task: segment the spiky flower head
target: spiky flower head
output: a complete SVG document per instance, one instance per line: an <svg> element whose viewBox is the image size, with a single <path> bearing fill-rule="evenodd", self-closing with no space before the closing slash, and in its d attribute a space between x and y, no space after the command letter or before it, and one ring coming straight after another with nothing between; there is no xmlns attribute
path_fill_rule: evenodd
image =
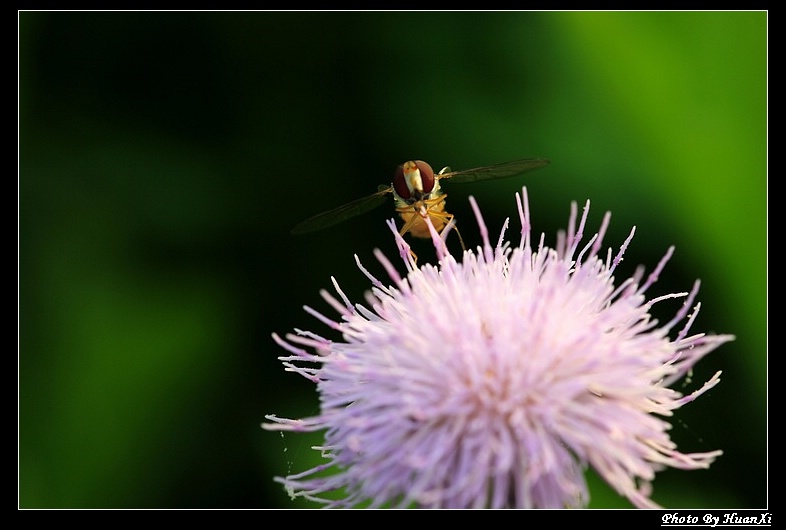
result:
<svg viewBox="0 0 786 530"><path fill-rule="evenodd" d="M407 273L403 278L379 250L375 254L392 280L392 286L375 278L355 259L372 284L366 306L352 303L333 280L340 301L324 291L322 295L342 317L335 321L306 306L306 310L343 337L338 343L306 330L273 339L290 353L280 358L286 368L316 383L321 402L319 415L295 421L268 415L265 429L300 432L325 430L324 464L301 473L277 478L293 496L300 496L336 507L355 505L439 508L546 508L585 507L590 499L584 475L588 465L637 507L656 507L650 496L654 473L667 467L686 469L707 468L722 451L687 454L678 451L668 434L671 413L718 384L720 371L689 396L670 388L704 356L733 337L729 335L688 334L701 305L694 304L699 282L688 293L676 293L648 300L645 295L673 253L673 246L645 279L641 266L633 276L616 285L613 274L633 236L633 229L618 251L599 254L610 217L607 212L597 233L583 244L589 201L579 219L577 205L573 203L567 232L560 232L554 249L531 241L527 189L516 199L522 227L520 244L514 249L502 234L492 247L477 204L471 199L484 244L456 260L443 243L450 226L440 235L431 229L439 265L417 265L407 244L390 221ZM685 301L671 320L662 325L649 314L654 303L681 296ZM326 500L323 494L336 490L343 492L340 500Z"/></svg>

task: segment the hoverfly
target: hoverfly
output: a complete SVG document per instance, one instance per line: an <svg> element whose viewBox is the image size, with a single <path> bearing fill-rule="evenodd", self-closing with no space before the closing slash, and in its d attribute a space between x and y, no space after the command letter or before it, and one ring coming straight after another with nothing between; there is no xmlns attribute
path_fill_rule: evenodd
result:
<svg viewBox="0 0 786 530"><path fill-rule="evenodd" d="M292 229L292 234L302 234L327 228L378 207L385 201L385 196L392 193L395 201L396 212L400 215L404 223L399 232L402 236L408 232L414 237L429 238L431 233L425 220L428 216L437 232L441 232L454 216L445 211L445 200L448 196L441 189L440 181L450 179L456 183L506 178L541 168L549 164L550 160L541 158L532 158L453 172L447 166L436 174L428 163L420 160L408 161L396 168L391 185L380 185L377 192L353 201L305 220Z"/></svg>

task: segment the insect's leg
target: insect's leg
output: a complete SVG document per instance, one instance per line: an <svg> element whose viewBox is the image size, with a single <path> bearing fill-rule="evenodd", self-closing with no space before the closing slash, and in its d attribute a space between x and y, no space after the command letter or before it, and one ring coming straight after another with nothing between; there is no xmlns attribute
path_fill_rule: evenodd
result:
<svg viewBox="0 0 786 530"><path fill-rule="evenodd" d="M452 228L456 233L463 251L466 251L466 247L464 241L456 224L454 224ZM450 214L446 212L440 212L438 216L444 219L446 225L454 219L454 214Z"/></svg>
<svg viewBox="0 0 786 530"><path fill-rule="evenodd" d="M418 221L418 215L413 211L411 207L407 207L405 208L397 208L397 211L404 222L404 223L399 232L402 237L411 230L412 226Z"/></svg>
<svg viewBox="0 0 786 530"><path fill-rule="evenodd" d="M463 251L467 250L463 239L457 226L455 225L454 224L453 228L457 235L459 239L459 241ZM451 218L453 217L451 214Z"/></svg>
<svg viewBox="0 0 786 530"><path fill-rule="evenodd" d="M454 219L454 215L447 212L442 209L435 209L441 205L444 209L444 204L447 194L444 194L434 199L431 199L428 203L428 214L434 217L441 219L446 225ZM453 228L457 235L463 251L466 251L466 247L463 239L457 226L454 224Z"/></svg>
<svg viewBox="0 0 786 530"><path fill-rule="evenodd" d="M417 214L413 212L411 207L404 208L397 208L396 211L400 214L401 218L405 221L402 227L399 232L402 237L408 232L409 232L414 223L418 220ZM418 259L414 251L413 252L410 247L409 252L413 259L416 264Z"/></svg>

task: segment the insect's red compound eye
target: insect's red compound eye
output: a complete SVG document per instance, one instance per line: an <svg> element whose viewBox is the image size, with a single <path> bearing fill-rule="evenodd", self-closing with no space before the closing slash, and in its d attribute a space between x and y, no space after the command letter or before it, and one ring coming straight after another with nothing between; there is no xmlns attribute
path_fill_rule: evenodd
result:
<svg viewBox="0 0 786 530"><path fill-rule="evenodd" d="M420 171L421 180L422 184L422 189L423 193L427 194L431 193L434 187L435 179L433 170L431 166L427 163L418 159L415 163Z"/></svg>
<svg viewBox="0 0 786 530"><path fill-rule="evenodd" d="M411 195L409 187L407 185L406 179L404 174L405 170L404 168L404 164L397 167L393 177L392 184L395 191L398 196L405 200L410 199Z"/></svg>

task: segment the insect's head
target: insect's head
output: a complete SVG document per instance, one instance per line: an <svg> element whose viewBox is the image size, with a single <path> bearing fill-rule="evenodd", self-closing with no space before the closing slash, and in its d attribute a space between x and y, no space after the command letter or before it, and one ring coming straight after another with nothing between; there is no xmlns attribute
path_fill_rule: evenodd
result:
<svg viewBox="0 0 786 530"><path fill-rule="evenodd" d="M408 204L412 204L429 198L431 193L435 190L436 181L432 167L427 163L420 160L410 161L398 166L394 174L392 184L397 197Z"/></svg>

